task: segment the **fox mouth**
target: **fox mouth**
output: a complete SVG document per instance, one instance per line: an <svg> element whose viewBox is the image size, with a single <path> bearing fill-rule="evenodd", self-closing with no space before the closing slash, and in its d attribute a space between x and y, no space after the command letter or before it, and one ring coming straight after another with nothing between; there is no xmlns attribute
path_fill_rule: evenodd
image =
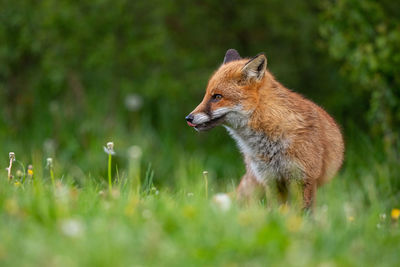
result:
<svg viewBox="0 0 400 267"><path fill-rule="evenodd" d="M191 124L190 126L194 127L195 130L200 131L206 131L211 129L223 123L225 116L226 115L222 115L222 116L215 118L203 123L199 124Z"/></svg>

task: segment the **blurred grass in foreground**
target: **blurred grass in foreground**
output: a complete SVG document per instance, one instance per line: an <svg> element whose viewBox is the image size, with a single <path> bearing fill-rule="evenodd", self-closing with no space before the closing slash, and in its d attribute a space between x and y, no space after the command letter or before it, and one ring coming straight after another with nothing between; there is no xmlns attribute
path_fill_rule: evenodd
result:
<svg viewBox="0 0 400 267"><path fill-rule="evenodd" d="M392 210L400 207L397 178L399 174L398 164L380 160L379 152L368 139L358 138L358 147L349 147L344 168L338 177L318 191L317 206L313 215L305 216L296 211L296 202L289 207L272 205L267 202L254 203L246 207L239 207L233 202L229 209L223 210L210 199L217 192L226 192L234 189L233 183L228 180L219 181L211 175L209 179L209 200L205 196L204 181L201 176L205 166L203 157L180 158L173 153L177 168L175 175L181 175L175 186L152 183L152 166L142 167L140 153L133 149L125 169L120 169L113 174L114 184L110 194L106 179L97 179L88 175L78 182L72 174L59 172L55 160L55 187L51 182L49 169L42 167L40 155L33 156L34 180L27 178L24 184L15 184L16 172L20 167L16 163L13 168L14 179L10 184L4 171L0 177L0 265L5 266L116 266L138 265L153 266L195 266L212 265L235 266L263 266L267 265L290 266L394 266L399 263L400 235L399 222ZM105 160L103 165L107 166L107 155L99 151Z"/></svg>

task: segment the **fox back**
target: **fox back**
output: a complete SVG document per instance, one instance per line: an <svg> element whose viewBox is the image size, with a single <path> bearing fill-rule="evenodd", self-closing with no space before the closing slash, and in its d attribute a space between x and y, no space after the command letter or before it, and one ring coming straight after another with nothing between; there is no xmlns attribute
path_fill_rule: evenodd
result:
<svg viewBox="0 0 400 267"><path fill-rule="evenodd" d="M343 159L344 147L342 136L339 128L333 119L322 108L298 94L289 90L279 83L267 69L267 60L264 54L259 54L252 58L242 59L236 50L230 49L226 53L223 63L212 76L208 83L205 95L201 103L186 117L187 123L198 131L208 130L222 124L236 141L244 157L247 170L238 189L238 197L244 199L252 195L255 186L264 186L268 180L275 180L282 198L285 202L288 183L295 180L303 185L304 208L308 208L312 205L317 187L332 178L340 168Z"/></svg>

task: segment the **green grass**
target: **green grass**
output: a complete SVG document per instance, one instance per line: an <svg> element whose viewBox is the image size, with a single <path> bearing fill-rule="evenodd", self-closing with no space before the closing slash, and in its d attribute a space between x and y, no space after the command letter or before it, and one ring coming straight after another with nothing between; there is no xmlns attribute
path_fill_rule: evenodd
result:
<svg viewBox="0 0 400 267"><path fill-rule="evenodd" d="M34 179L19 185L8 182L6 171L0 177L0 266L215 266L397 266L400 260L400 231L399 222L391 219L391 209L400 207L399 183L396 178L399 172L397 163L381 159L376 149L367 140L361 147L348 149L345 165L340 174L330 183L319 190L315 212L311 215L302 215L296 207L296 202L289 207L280 207L269 201L274 197L267 197L267 202L263 201L244 206L233 203L228 211L224 211L211 199L215 193L234 190L234 183L230 179L217 180L213 174L208 177L208 200L202 172L207 165L201 155L179 158L175 153L173 160L177 161L175 176L180 176L173 185L166 183L153 183L154 172L151 166L141 163L139 157L132 157L124 167L113 172L113 192L108 191L108 171L104 177L94 177L89 173L78 181L72 173L63 173L56 160L54 173L56 182L53 187L49 168L41 168L41 156L33 155ZM104 164L101 168L107 170L108 158L103 152ZM14 176L20 167L15 163Z"/></svg>

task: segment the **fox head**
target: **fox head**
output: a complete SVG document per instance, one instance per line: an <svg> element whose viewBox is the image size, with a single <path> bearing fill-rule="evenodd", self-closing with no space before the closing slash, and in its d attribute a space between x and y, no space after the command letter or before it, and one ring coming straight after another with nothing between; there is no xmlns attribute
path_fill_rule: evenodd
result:
<svg viewBox="0 0 400 267"><path fill-rule="evenodd" d="M264 54L262 53L250 59L246 58L242 59L237 51L233 49L229 49L226 53L223 63L210 79L207 86L205 95L202 101L186 118L188 125L195 128L198 131L208 130L222 124L235 128L242 126L246 123L250 115L254 110L258 102L258 91L264 80L266 69L267 60Z"/></svg>

